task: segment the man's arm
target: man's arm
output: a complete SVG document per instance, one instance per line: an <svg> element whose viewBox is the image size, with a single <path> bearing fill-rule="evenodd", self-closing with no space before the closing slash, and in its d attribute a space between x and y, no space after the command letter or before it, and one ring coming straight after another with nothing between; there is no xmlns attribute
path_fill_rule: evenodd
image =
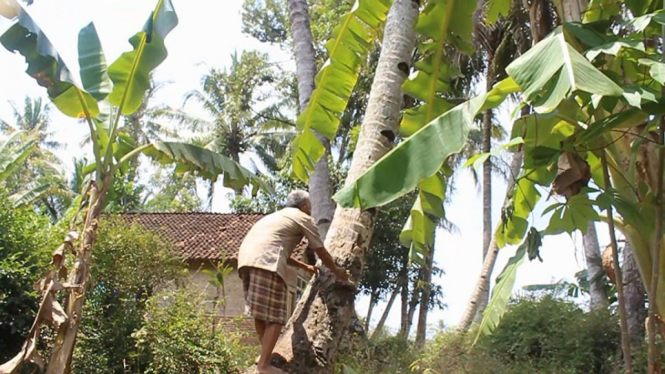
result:
<svg viewBox="0 0 665 374"><path fill-rule="evenodd" d="M319 247L314 249L315 252L325 266L333 272L337 278L344 282L349 282L349 277L345 270L337 266L332 257L324 247Z"/></svg>
<svg viewBox="0 0 665 374"><path fill-rule="evenodd" d="M310 265L289 257L287 260L287 264L293 266L294 266L312 273L317 273L319 269L315 266Z"/></svg>

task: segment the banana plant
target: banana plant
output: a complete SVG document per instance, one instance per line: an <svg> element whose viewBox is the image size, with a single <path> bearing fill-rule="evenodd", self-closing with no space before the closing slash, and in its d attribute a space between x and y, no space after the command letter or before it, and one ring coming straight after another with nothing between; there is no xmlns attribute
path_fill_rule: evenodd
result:
<svg viewBox="0 0 665 374"><path fill-rule="evenodd" d="M401 135L408 138L428 123L454 106L443 97L450 91L450 82L458 74L453 67L447 64L446 54L450 47L467 52L472 52L471 37L473 29L473 15L477 5L474 1L454 0L429 1L420 15L415 29L422 38L418 48L423 55L415 64L415 71L403 85L404 92L422 103L405 111L400 126ZM400 235L401 244L410 249L410 260L422 263L424 257L434 246L434 232L439 220L444 218L445 213L443 208L448 177L453 173L445 162L439 171L418 184L418 196L411 209L409 217ZM451 138L448 145L458 153L466 143L471 125L462 127L458 137Z"/></svg>
<svg viewBox="0 0 665 374"><path fill-rule="evenodd" d="M256 176L229 158L199 146L175 142L156 142L139 146L136 140L120 130L122 119L140 109L146 90L150 87L150 73L164 61L168 54L163 40L177 26L178 18L170 0L159 0L143 28L128 40L133 47L108 66L94 24L90 23L79 32L78 41L80 79L70 71L43 31L16 0L2 0L0 14L11 21L12 25L0 38L0 42L7 50L23 55L28 66L27 73L45 88L51 101L64 114L73 118L84 119L90 132L94 161L82 169L90 177L81 194L76 212L84 215L82 228L75 216L65 242L54 252L51 270L39 281L42 299L34 324L19 354L8 362L0 366L0 373L15 373L24 362L32 362L42 366L47 362L37 354L36 345L42 324L50 323L55 326L57 333L46 369L48 374L69 372L76 335L89 281L93 248L96 238L96 232L113 178L128 169L129 161L142 154L160 163L176 163L178 172L190 171L213 181L222 176L225 186L238 189L251 184L255 193L259 187L267 188ZM63 308L54 297L57 291L65 291L69 294ZM72 251L75 256L69 268L65 267L65 256ZM23 148L31 146L28 142Z"/></svg>

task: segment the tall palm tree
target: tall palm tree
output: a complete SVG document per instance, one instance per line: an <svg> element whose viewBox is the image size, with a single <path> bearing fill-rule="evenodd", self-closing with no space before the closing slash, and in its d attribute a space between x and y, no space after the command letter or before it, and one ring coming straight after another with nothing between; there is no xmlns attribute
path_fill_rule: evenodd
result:
<svg viewBox="0 0 665 374"><path fill-rule="evenodd" d="M515 28L512 35L519 35L519 38L515 38L510 34L502 34L510 40L504 43L512 44L514 39L519 41L518 53L525 52L531 45L536 43L543 38L554 26L556 16L549 0L536 0L529 2L517 1L513 4L511 14L504 20L498 22L496 28L503 27ZM486 251L480 275L465 311L457 327L459 331L466 332L473 321L482 315L489 298L490 279L497 257L499 248L495 239L492 237ZM510 165L509 180L506 196L504 201L504 205L511 199L516 179L521 169L523 157L523 152L519 150L513 154L513 158ZM494 72L505 71L505 66L515 58L504 54L500 48L495 50L492 69ZM488 44L489 38L485 36L489 31L484 29L482 17L477 17L476 24L476 38L487 39L483 44ZM529 107L523 107L522 115L529 114ZM511 47L505 51L511 51Z"/></svg>
<svg viewBox="0 0 665 374"><path fill-rule="evenodd" d="M6 135L21 133L19 137L13 137L15 144L35 142L35 146L33 150L21 165L17 165L13 173L5 178L5 187L11 194L16 205L34 205L39 209L44 210L53 220L57 220L69 203L73 194L68 190L61 162L52 151L64 148L63 144L53 140L53 133L50 129L49 105L44 103L41 98L25 97L22 110L12 103L11 104L13 111L13 123L0 119L0 132Z"/></svg>
<svg viewBox="0 0 665 374"><path fill-rule="evenodd" d="M260 110L255 109L259 104L263 104L271 96L272 92L262 92L258 90L277 79L267 60L267 55L254 51L243 51L239 57L237 53L232 55L232 62L228 72L213 68L201 79L201 89L188 92L183 103L194 101L201 105L206 119L180 109L165 108L155 116L174 120L192 130L206 134L198 139L210 149L225 155L238 162L241 154L248 152L254 153L270 169L278 167L276 160L286 152L288 143L296 126L280 113L281 102L273 103Z"/></svg>
<svg viewBox="0 0 665 374"><path fill-rule="evenodd" d="M387 17L382 49L369 97L369 101L346 183L351 183L392 148L394 138L397 133L402 102L402 86L409 71L402 66L410 61L415 45L415 25L419 9L415 2L408 0L395 0ZM300 301L294 315L287 324L274 351L285 358L291 373L331 372L330 362L335 356L337 345L353 314L355 291L352 287L341 289L330 273L324 272L308 287ZM325 242L333 257L351 271L351 279L359 281L367 254L375 217L374 210L349 209L337 209Z"/></svg>

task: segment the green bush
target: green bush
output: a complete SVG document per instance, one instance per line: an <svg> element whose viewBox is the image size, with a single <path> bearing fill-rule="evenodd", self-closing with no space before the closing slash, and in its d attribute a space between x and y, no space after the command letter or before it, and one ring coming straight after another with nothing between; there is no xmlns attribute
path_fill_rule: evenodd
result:
<svg viewBox="0 0 665 374"><path fill-rule="evenodd" d="M234 349L241 345L231 337L218 329L218 333L213 336L212 331L212 319L200 306L203 301L202 295L183 288L169 290L150 299L143 327L133 335L137 340L138 349L149 356L149 365L144 373L167 374L222 374L235 372L236 367L247 363L238 361L234 356Z"/></svg>
<svg viewBox="0 0 665 374"><path fill-rule="evenodd" d="M547 296L541 298L527 297L513 301L498 327L491 335L482 337L474 348L470 348L475 331L463 337L455 333L440 333L427 346L416 366L422 371L428 373L442 373L547 374L612 374L620 361L620 336L618 319L607 311L586 313L572 302Z"/></svg>
<svg viewBox="0 0 665 374"><path fill-rule="evenodd" d="M11 203L0 190L0 337L0 362L4 362L15 355L19 350L33 322L40 297L33 287L34 282L40 277L49 261L51 251L55 249L55 245L49 239L49 222L47 218L36 213L30 209L14 209Z"/></svg>
<svg viewBox="0 0 665 374"><path fill-rule="evenodd" d="M358 337L350 339L346 339L340 344L339 363L336 367L336 373L343 374L352 373L363 374L386 373L405 373L410 371L409 367L416 357L415 349L412 343L396 336L382 337L373 341L369 341L362 337Z"/></svg>
<svg viewBox="0 0 665 374"><path fill-rule="evenodd" d="M91 284L83 311L82 325L79 330L73 362L73 372L78 373L115 373L140 372L147 364L147 358L137 352L136 341L130 335L143 326L143 318L146 308L146 302L158 287L181 278L186 274L184 264L172 254L170 246L154 232L147 231L138 225L130 225L117 218L105 217L99 227L97 240L93 253L94 259L91 277Z"/></svg>

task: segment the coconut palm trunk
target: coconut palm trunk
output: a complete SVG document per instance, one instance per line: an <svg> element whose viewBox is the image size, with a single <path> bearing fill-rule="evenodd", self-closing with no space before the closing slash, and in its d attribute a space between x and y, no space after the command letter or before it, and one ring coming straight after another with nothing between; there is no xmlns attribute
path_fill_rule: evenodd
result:
<svg viewBox="0 0 665 374"><path fill-rule="evenodd" d="M311 30L307 0L288 0L291 33L293 38L299 98L300 112L305 110L315 87L316 66L315 55ZM330 151L330 142L321 134L315 133L317 138L323 145L326 150L322 158L316 163L314 172L310 175L309 184L309 189L312 206L312 216L316 223L322 238L326 238L335 209L335 204L332 199L332 184L329 171L328 158Z"/></svg>
<svg viewBox="0 0 665 374"><path fill-rule="evenodd" d="M427 317L429 309L429 302L431 294L431 286L434 258L435 245L433 246L427 254L424 263L422 282L422 288L416 332L416 337L415 342L418 347L422 347L425 343L427 328Z"/></svg>
<svg viewBox="0 0 665 374"><path fill-rule="evenodd" d="M395 0L387 17L382 48L364 120L362 124L357 146L346 183L352 182L392 148L397 132L403 95L401 87L409 73L411 57L415 44L415 24L419 10L419 2L411 0ZM353 314L356 288L341 285L329 271L323 271L304 293L292 317L285 327L274 351L280 357L273 362L294 374L331 373L337 350L337 345ZM377 210L341 209L336 210L326 241L326 247L338 264L348 270L354 284L359 281L367 255Z"/></svg>
<svg viewBox="0 0 665 374"><path fill-rule="evenodd" d="M458 331L465 332L468 330L476 315L482 315L487 304L487 300L486 296L489 295L490 283L490 278L495 265L499 250L499 248L495 237L493 237L489 246L489 250L483 262L480 275L477 282L466 309L457 327ZM518 175L522 166L523 156L523 152L520 150L514 154L511 162L510 169L511 173L506 196L504 201L508 201L511 197L512 191L515 185L516 178Z"/></svg>
<svg viewBox="0 0 665 374"><path fill-rule="evenodd" d="M392 292L385 309L370 338L370 340L374 340L382 331L388 316L397 297L400 292L401 288L402 287L398 286Z"/></svg>
<svg viewBox="0 0 665 374"><path fill-rule="evenodd" d="M587 275L590 287L590 306L592 310L597 310L607 308L608 304L604 278L605 273L602 264L602 258L594 222L590 222L587 227L587 231L583 236L583 244L587 267ZM637 273L639 282L639 275Z"/></svg>
<svg viewBox="0 0 665 374"><path fill-rule="evenodd" d="M461 332L466 332L469 328L476 317L482 315L487 304L487 298L483 297L489 294L490 284L490 278L495 265L499 249L495 238L493 237L490 243L488 251L483 262L480 275L477 282L466 309L458 325L457 330ZM536 44L546 36L552 29L552 16L549 11L548 0L534 0L530 4L526 4L529 15L531 29L532 45ZM506 197L504 200L504 206L511 197L510 193L514 187L516 179L519 174L524 156L522 150L518 150L513 156L510 167L510 173ZM529 114L529 109L526 105L522 110L522 116Z"/></svg>

